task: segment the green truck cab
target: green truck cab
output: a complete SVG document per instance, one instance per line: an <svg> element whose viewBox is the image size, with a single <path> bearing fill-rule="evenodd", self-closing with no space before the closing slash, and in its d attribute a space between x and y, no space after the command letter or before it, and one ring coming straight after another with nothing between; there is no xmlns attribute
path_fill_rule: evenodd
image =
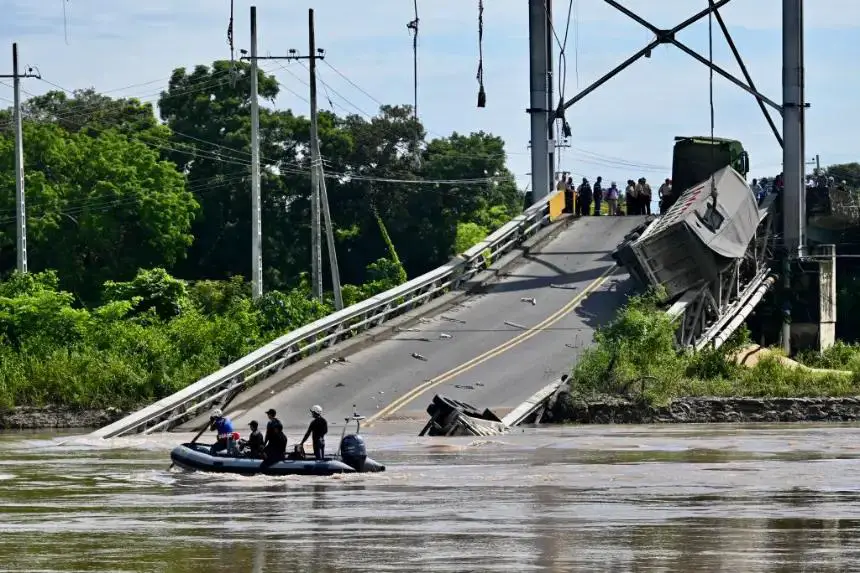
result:
<svg viewBox="0 0 860 573"><path fill-rule="evenodd" d="M674 138L675 142L673 151L672 172L672 184L673 192L672 203L682 193L688 189L708 179L712 174L725 167L730 165L745 178L749 172L749 157L740 141L722 138L711 138L707 136L685 137L679 136Z"/></svg>

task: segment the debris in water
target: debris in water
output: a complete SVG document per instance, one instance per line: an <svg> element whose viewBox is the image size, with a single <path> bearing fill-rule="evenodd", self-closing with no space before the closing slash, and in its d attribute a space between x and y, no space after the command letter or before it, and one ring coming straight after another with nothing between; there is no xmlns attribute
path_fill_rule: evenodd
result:
<svg viewBox="0 0 860 573"><path fill-rule="evenodd" d="M521 329L525 330L527 328L526 327L517 323L514 323L509 321L505 321L504 324L505 324L512 327Z"/></svg>
<svg viewBox="0 0 860 573"><path fill-rule="evenodd" d="M484 385L484 383L480 382L475 382L475 385L481 387L485 386Z"/></svg>
<svg viewBox="0 0 860 573"><path fill-rule="evenodd" d="M427 361L428 359L422 355L416 352L413 352L411 355L412 357L423 361Z"/></svg>
<svg viewBox="0 0 860 573"><path fill-rule="evenodd" d="M461 323L462 324L466 324L466 321L450 317L444 316L441 317L441 318L448 321Z"/></svg>
<svg viewBox="0 0 860 573"><path fill-rule="evenodd" d="M565 346L572 349L576 349L577 347L575 345L568 343L566 343Z"/></svg>
<svg viewBox="0 0 860 573"><path fill-rule="evenodd" d="M334 386L337 387L344 387L345 385L343 383L339 382Z"/></svg>
<svg viewBox="0 0 860 573"><path fill-rule="evenodd" d="M440 339L450 339L453 337L449 334L447 333L440 333L439 336Z"/></svg>
<svg viewBox="0 0 860 573"><path fill-rule="evenodd" d="M454 386L455 388L464 389L473 390L475 389L474 386L470 385L463 385L455 384Z"/></svg>
<svg viewBox="0 0 860 573"><path fill-rule="evenodd" d="M526 302L532 304L533 306L536 305L536 299L533 297L522 297L520 302Z"/></svg>

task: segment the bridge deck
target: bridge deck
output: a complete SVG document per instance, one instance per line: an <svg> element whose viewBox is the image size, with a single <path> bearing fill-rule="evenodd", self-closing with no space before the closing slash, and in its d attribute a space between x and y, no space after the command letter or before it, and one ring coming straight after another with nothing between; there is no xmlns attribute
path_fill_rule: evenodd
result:
<svg viewBox="0 0 860 573"><path fill-rule="evenodd" d="M274 395L263 395L252 409L230 412L242 431L250 419L265 420L264 410L275 408L285 425L304 424L310 405L322 404L332 425L339 425L352 411L353 404L372 421L414 416L424 422L425 409L434 393L442 393L480 407L490 407L502 415L569 368L583 348L591 343L594 329L612 318L632 287L624 270L615 268L610 253L634 227L644 220L640 217L596 217L579 220L567 230L526 258L483 294L468 297L458 306L415 325L417 332L401 332L349 357L346 362L332 364ZM412 357L413 352L426 357L426 361ZM521 299L534 297L535 305ZM555 288L550 285L564 285L568 288Z"/></svg>

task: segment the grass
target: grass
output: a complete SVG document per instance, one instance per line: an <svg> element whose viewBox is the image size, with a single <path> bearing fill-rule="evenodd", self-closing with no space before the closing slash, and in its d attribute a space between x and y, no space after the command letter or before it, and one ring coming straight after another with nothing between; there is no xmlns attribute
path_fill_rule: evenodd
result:
<svg viewBox="0 0 860 573"><path fill-rule="evenodd" d="M596 346L587 350L572 371L570 379L571 392L581 397L613 396L642 399L653 405L664 405L675 399L706 396L771 398L788 397L835 397L860 395L860 347L840 344L818 356L809 353L800 357L803 363L812 367L847 370L851 373L817 372L784 364L777 353L764 358L752 367L737 365L733 355L748 342L748 332L741 330L719 350L708 349L698 353L678 352L674 344L675 326L657 305L658 296L633 297L619 312L614 320L596 333Z"/></svg>

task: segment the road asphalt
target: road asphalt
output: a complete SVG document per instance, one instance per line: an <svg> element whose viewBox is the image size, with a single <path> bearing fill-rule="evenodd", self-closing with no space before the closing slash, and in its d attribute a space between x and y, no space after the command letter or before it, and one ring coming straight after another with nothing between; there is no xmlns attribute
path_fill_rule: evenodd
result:
<svg viewBox="0 0 860 573"><path fill-rule="evenodd" d="M610 255L622 238L645 219L641 217L590 217L579 220L536 251L527 254L482 293L466 297L461 303L435 316L420 319L417 324L310 375L278 393L261 395L258 404L247 410L228 412L241 432L252 418L264 424L266 410L273 407L287 428L304 427L309 420L308 408L316 403L323 407L330 425L340 428L354 408L371 423L414 418L417 431L427 418L425 411L434 394L441 393L483 409L487 406L501 416L560 375L568 371L585 348L592 343L595 328L610 320L632 291L632 282L623 270L616 267Z"/></svg>

